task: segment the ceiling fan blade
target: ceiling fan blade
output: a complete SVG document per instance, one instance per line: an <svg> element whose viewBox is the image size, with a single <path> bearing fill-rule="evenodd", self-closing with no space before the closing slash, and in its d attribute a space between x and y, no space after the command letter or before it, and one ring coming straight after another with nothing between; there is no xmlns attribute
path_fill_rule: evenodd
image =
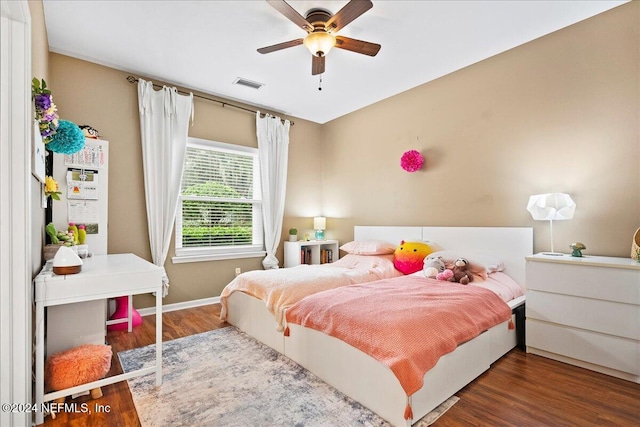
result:
<svg viewBox="0 0 640 427"><path fill-rule="evenodd" d="M276 51L283 49L300 45L303 43L303 39L297 39L289 41L269 46L257 49L258 52L262 54L270 53Z"/></svg>
<svg viewBox="0 0 640 427"><path fill-rule="evenodd" d="M336 43L335 47L366 55L371 56L376 56L382 45L350 38L342 36L336 36Z"/></svg>
<svg viewBox="0 0 640 427"><path fill-rule="evenodd" d="M373 4L370 0L352 0L327 21L326 25L327 31L336 32L357 18L368 10L372 8Z"/></svg>
<svg viewBox="0 0 640 427"><path fill-rule="evenodd" d="M283 0L267 0L268 3L295 24L304 30L308 32L313 31L313 26L301 15L291 6Z"/></svg>
<svg viewBox="0 0 640 427"><path fill-rule="evenodd" d="M324 73L325 69L325 56L318 56L312 55L312 75L315 75Z"/></svg>

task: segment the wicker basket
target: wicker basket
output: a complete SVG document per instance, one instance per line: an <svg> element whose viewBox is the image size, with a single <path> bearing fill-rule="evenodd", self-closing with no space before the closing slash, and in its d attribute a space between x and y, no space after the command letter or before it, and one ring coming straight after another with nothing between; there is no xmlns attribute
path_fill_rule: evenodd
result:
<svg viewBox="0 0 640 427"><path fill-rule="evenodd" d="M62 245L50 244L44 246L43 251L43 257L45 261L46 261L50 260L54 258L58 250Z"/></svg>
<svg viewBox="0 0 640 427"><path fill-rule="evenodd" d="M638 228L635 233L633 237L632 245L631 250L631 258L637 260L639 260L640 252L640 228Z"/></svg>

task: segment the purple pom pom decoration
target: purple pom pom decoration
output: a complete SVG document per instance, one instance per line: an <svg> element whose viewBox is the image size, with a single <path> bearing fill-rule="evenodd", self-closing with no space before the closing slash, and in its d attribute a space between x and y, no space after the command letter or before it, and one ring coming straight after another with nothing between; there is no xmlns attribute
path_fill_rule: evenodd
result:
<svg viewBox="0 0 640 427"><path fill-rule="evenodd" d="M50 142L45 147L52 152L66 154L72 154L81 150L85 144L85 137L83 131L75 124L66 120L60 120L57 131L53 136Z"/></svg>
<svg viewBox="0 0 640 427"><path fill-rule="evenodd" d="M34 102L35 112L35 118L38 122L38 127L43 140L44 144L48 144L56 131L58 126L57 106L53 103L51 92L47 89L45 81L34 78L32 81L32 97Z"/></svg>
<svg viewBox="0 0 640 427"><path fill-rule="evenodd" d="M401 166L405 171L410 172L414 172L419 170L422 166L424 162L424 158L418 151L414 150L409 150L402 155L401 160Z"/></svg>
<svg viewBox="0 0 640 427"><path fill-rule="evenodd" d="M45 94L37 94L34 98L35 103L36 107L37 108L43 111L48 110L51 106L51 95Z"/></svg>

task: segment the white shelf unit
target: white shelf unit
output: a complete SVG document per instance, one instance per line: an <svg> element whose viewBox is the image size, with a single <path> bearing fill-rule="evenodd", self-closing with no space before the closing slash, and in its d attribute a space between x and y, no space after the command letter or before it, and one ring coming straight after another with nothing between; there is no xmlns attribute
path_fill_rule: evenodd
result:
<svg viewBox="0 0 640 427"><path fill-rule="evenodd" d="M640 292L640 263L629 258L604 257L600 256L572 257L568 255L556 256L538 254L526 258L526 344L528 352L635 382L640 384Z"/></svg>
<svg viewBox="0 0 640 427"><path fill-rule="evenodd" d="M89 252L95 255L106 255L108 238L108 204L109 142L105 140L85 138L85 147L77 153L72 155L54 153L53 158L53 176L59 184L61 193L59 201L49 201L52 205L52 221L57 229L66 230L69 222L69 202L86 204L87 211L92 211L91 207L95 207L97 217L97 233L90 233L85 237ZM106 300L90 300L71 304L50 306L47 311L47 353L52 354L67 350L82 344L104 344L107 330L105 321L108 317L108 306ZM69 197L70 188L67 182L67 174L68 170L82 170L95 171L98 180L97 191L97 199L93 198L86 200ZM74 222L81 223L86 222L74 220Z"/></svg>
<svg viewBox="0 0 640 427"><path fill-rule="evenodd" d="M327 250L331 252L331 262L336 261L339 257L339 244L337 240L312 240L310 241L299 241L293 242L289 241L285 241L284 250L284 267L287 268L303 264L303 251L308 250L310 253L309 264L319 264L326 263L322 256L323 251Z"/></svg>

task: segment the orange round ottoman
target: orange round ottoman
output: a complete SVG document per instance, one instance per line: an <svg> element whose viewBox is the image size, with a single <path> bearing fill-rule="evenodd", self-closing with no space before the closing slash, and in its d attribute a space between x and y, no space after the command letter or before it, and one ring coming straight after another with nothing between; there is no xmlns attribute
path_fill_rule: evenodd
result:
<svg viewBox="0 0 640 427"><path fill-rule="evenodd" d="M50 391L57 391L99 380L105 377L111 366L112 351L111 346L106 345L87 344L59 353L55 354L47 358L45 365L45 382L46 388ZM97 388L90 391L93 399L98 398L102 396L101 388ZM64 398L60 398L55 400L64 402Z"/></svg>

